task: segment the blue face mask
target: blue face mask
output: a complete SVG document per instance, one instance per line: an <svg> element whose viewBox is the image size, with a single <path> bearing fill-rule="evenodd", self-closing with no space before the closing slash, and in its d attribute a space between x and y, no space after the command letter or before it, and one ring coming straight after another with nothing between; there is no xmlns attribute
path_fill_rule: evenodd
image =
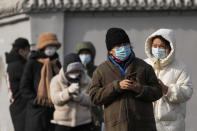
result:
<svg viewBox="0 0 197 131"><path fill-rule="evenodd" d="M118 48L115 49L115 52L116 56L115 57L120 60L123 61L127 59L131 53L131 48L128 44L128 46L122 46Z"/></svg>
<svg viewBox="0 0 197 131"><path fill-rule="evenodd" d="M166 50L164 49L156 48L152 48L152 53L154 57L158 59L162 59L166 57Z"/></svg>

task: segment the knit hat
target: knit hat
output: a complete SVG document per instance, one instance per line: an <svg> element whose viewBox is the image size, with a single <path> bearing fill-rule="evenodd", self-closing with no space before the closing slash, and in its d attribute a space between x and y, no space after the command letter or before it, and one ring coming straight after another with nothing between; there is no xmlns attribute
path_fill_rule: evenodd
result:
<svg viewBox="0 0 197 131"><path fill-rule="evenodd" d="M17 38L13 44L12 46L14 47L12 48L25 49L26 47L30 47L30 45L27 39L20 37L21 38Z"/></svg>
<svg viewBox="0 0 197 131"><path fill-rule="evenodd" d="M108 51L109 51L114 47L117 45L119 45L123 43L130 43L129 37L128 36L124 30L120 28L112 28L108 29L106 36L106 40L105 40Z"/></svg>
<svg viewBox="0 0 197 131"><path fill-rule="evenodd" d="M43 49L47 46L52 45L57 46L57 48L60 48L61 44L60 43L57 39L56 34L50 32L46 32L42 34L41 34L39 38L39 41L37 45L37 49L39 50Z"/></svg>
<svg viewBox="0 0 197 131"><path fill-rule="evenodd" d="M64 72L69 72L73 70L83 70L83 66L80 59L78 55L74 53L71 53L69 54L64 57L64 61L63 68Z"/></svg>

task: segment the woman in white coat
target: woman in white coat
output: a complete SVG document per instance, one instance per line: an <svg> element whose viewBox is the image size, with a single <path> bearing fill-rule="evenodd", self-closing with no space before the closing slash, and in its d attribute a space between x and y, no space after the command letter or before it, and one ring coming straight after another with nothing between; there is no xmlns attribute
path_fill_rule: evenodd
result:
<svg viewBox="0 0 197 131"><path fill-rule="evenodd" d="M55 108L54 117L52 121L55 125L55 131L90 131L91 123L90 105L91 103L89 98L88 91L90 84L91 80L87 74L86 74L82 64L78 55L73 53L69 54L64 57L64 64L58 75L55 76L52 80L50 86L50 90L52 102L54 103Z"/></svg>
<svg viewBox="0 0 197 131"><path fill-rule="evenodd" d="M191 85L191 81L189 73L188 73L185 65L180 61L176 59L175 54L175 40L174 31L170 29L159 29L148 37L145 43L145 53L146 53L148 57L148 58L144 60L149 64L153 66L159 82L162 85L163 89L163 97L157 101L153 103L154 107L154 113L156 122L156 126L158 131L185 131L185 124L186 106L186 102L191 98L193 91L193 89Z"/></svg>

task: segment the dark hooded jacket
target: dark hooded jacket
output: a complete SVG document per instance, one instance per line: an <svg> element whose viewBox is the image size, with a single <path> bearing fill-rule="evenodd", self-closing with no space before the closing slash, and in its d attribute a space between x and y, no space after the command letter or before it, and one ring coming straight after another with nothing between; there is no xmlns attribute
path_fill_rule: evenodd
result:
<svg viewBox="0 0 197 131"><path fill-rule="evenodd" d="M41 78L41 71L43 64L37 61L37 59L42 58L47 58L47 57L44 53L40 51L35 51L37 52L32 53L25 67L24 71L20 85L20 87L22 94L23 97L28 100L27 106L26 123L26 130L29 131L48 131L53 129L53 125L49 123L52 118L52 116L54 111L54 107L49 107L38 105L33 102L37 95L38 86ZM54 54L50 59L56 59L58 58L58 54ZM57 59L57 64L60 69L61 67L61 65L59 61ZM55 73L52 74L55 75Z"/></svg>
<svg viewBox="0 0 197 131"><path fill-rule="evenodd" d="M25 66L26 62L26 60L20 55L15 51L11 51L10 53L5 53L6 59L6 63L8 64L7 68L7 72L9 76L9 80L12 93L14 99L18 99L16 98L20 95L19 90L20 81L22 76L23 70Z"/></svg>
<svg viewBox="0 0 197 131"><path fill-rule="evenodd" d="M94 70L98 67L94 65L94 61L96 53L96 52L95 48L91 42L81 42L83 43L79 43L76 48L75 51L78 55L79 54L81 50L89 50L91 54L92 60L91 58L91 62L86 66L87 75L88 74L91 78L94 71Z"/></svg>
<svg viewBox="0 0 197 131"><path fill-rule="evenodd" d="M25 106L26 108L26 102L23 98L22 100L21 94L19 88L20 83L23 72L26 62L26 60L20 55L15 51L13 50L9 53L5 53L6 59L6 63L8 64L7 69L7 71L9 79L10 87L12 92L12 96L14 100L14 101L9 107L12 120L14 128L15 131L24 131L25 119L25 115L26 111Z"/></svg>

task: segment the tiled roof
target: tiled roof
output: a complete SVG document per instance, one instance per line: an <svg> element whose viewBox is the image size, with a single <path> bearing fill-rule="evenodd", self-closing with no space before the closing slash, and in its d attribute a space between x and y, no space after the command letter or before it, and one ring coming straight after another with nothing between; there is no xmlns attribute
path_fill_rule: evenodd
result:
<svg viewBox="0 0 197 131"><path fill-rule="evenodd" d="M197 9L197 0L25 0L24 4L24 8L29 11L48 10L53 10L82 11L100 11L107 10L105 11L118 10L134 10L132 11L139 10L183 10L187 9L188 10L192 10Z"/></svg>
<svg viewBox="0 0 197 131"><path fill-rule="evenodd" d="M0 0L0 17L6 16L22 12L22 5L23 1L21 0Z"/></svg>
<svg viewBox="0 0 197 131"><path fill-rule="evenodd" d="M101 11L135 11L164 10L197 10L197 0L0 0L0 17L9 14L16 14L22 12L31 12L50 11Z"/></svg>

